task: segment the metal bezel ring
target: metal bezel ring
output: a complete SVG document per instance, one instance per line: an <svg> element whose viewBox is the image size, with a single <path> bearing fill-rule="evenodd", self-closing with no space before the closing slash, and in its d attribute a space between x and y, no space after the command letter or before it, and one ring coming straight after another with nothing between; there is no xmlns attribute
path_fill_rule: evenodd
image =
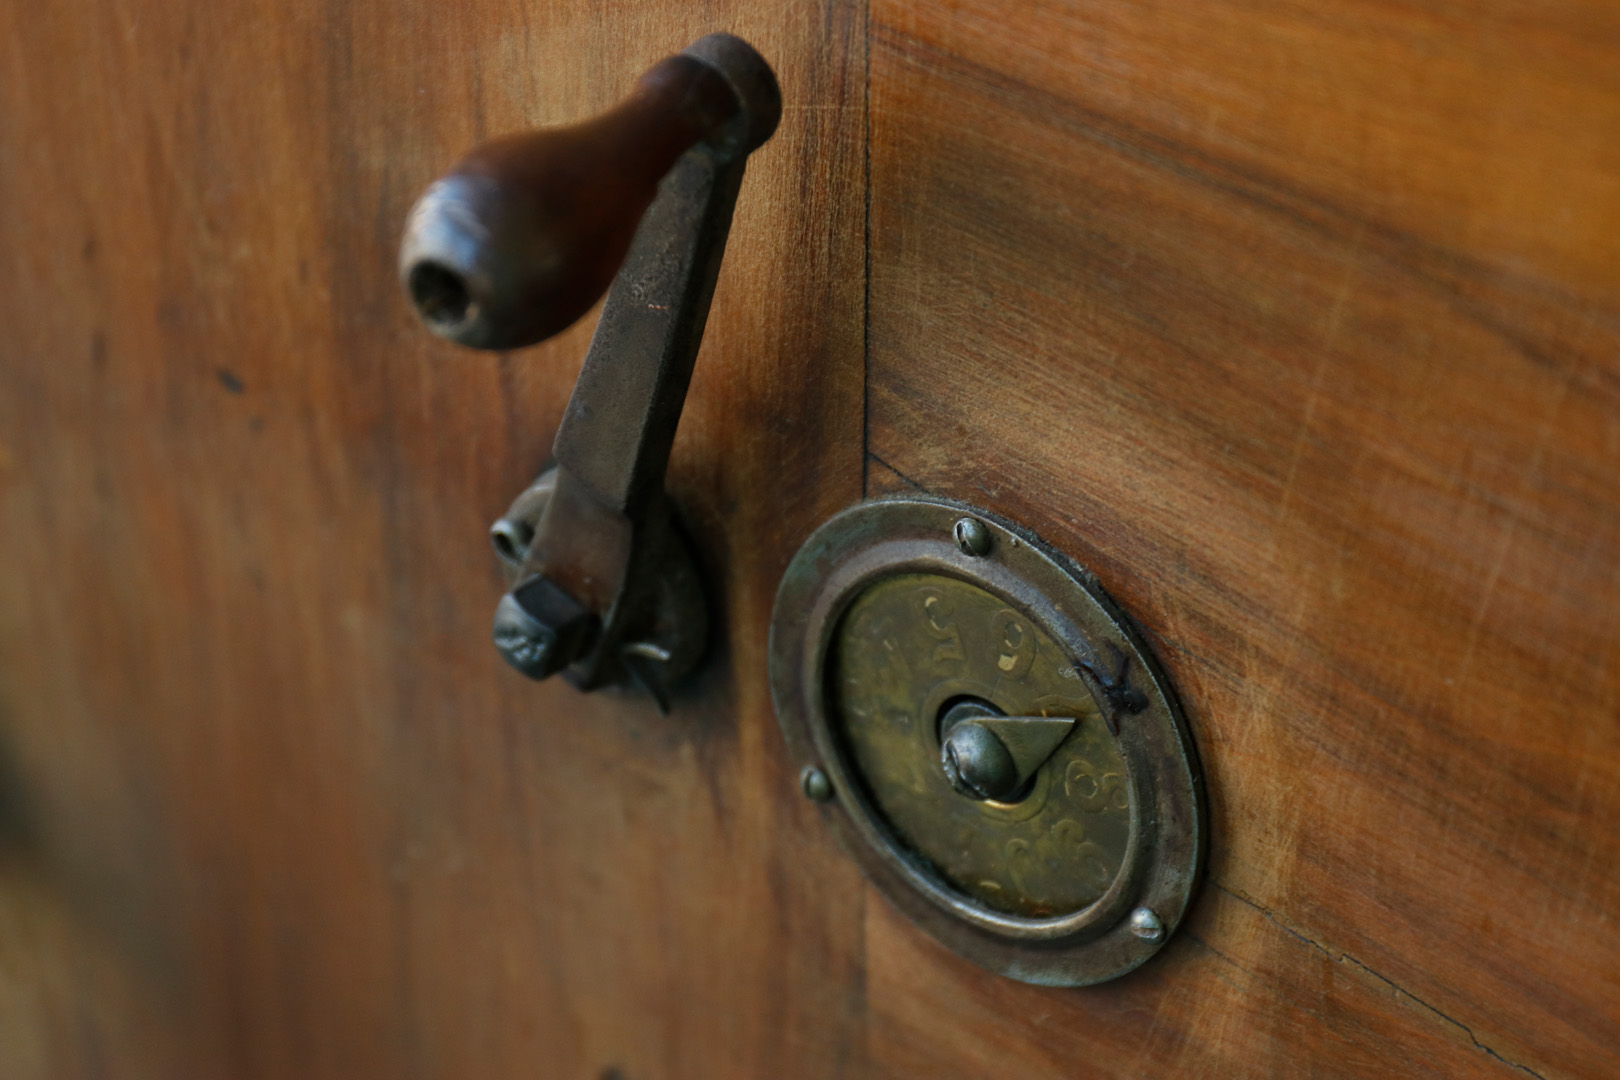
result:
<svg viewBox="0 0 1620 1080"><path fill-rule="evenodd" d="M1184 918L1203 868L1207 827L1201 769L1181 708L1163 672L1126 616L1088 573L1017 526L972 507L935 497L908 496L867 501L835 515L810 537L791 561L777 594L770 637L770 672L777 715L796 769L820 769L831 782L832 797L820 804L849 852L893 903L944 944L986 968L1032 984L1086 986L1123 975L1156 954ZM997 594L1072 651L1076 669L1101 707L1110 708L1103 663L1105 642L1127 658L1147 704L1138 712L1118 712L1117 743L1129 773L1131 828L1124 864L1105 894L1083 910L1048 919L1023 918L993 911L946 885L901 846L871 803L825 712L826 651L844 612L868 585L890 574L920 571L956 577ZM984 524L991 540L983 553L959 544L955 526L965 515ZM1132 914L1145 908L1162 923L1163 932L1150 940L1133 928Z"/></svg>

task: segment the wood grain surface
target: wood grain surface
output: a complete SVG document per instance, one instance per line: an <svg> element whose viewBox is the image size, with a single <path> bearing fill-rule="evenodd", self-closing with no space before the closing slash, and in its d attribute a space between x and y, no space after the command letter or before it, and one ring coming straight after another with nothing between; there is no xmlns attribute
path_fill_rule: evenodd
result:
<svg viewBox="0 0 1620 1080"><path fill-rule="evenodd" d="M770 605L780 571L811 527L860 495L864 278L864 21L843 5L209 3L0 7L0 349L0 706L8 845L0 887L0 1076L199 1078L833 1076L863 1047L861 881L798 795L780 749L763 666ZM505 667L488 640L501 578L484 530L542 466L595 319L540 349L503 357L460 352L420 328L393 274L405 212L425 184L485 137L589 117L617 101L653 62L720 28L754 41L794 93L778 134L752 161L672 465L672 483L708 552L724 623L717 661L669 720L644 700L532 684Z"/></svg>
<svg viewBox="0 0 1620 1080"><path fill-rule="evenodd" d="M1160 960L1116 986L1058 996L1005 985L940 956L892 918L870 920L866 963L875 1055L900 1076L1620 1076L1620 831L1620 524L1620 255L1620 13L1603 4L1475 5L1449 13L1427 4L1123 3L1005 6L873 0L869 481L874 492L916 487L982 504L1022 521L1092 568L1147 627L1185 699L1211 784L1211 875L1187 931Z"/></svg>
<svg viewBox="0 0 1620 1080"><path fill-rule="evenodd" d="M1620 217L1620 12L1602 3L1276 2L802 0L790 3L89 3L0 6L0 1012L0 1076L174 1078L1149 1077L1614 1076L1620 1067ZM861 496L918 487L1013 516L1092 568L1143 624L1183 695L1211 782L1212 871L1187 925L1160 958L1117 984L1058 992L993 977L942 950L869 890L795 786L770 707L764 640L780 570L815 524ZM749 37L776 66L787 95L782 129L751 163L670 480L708 556L723 624L714 661L666 719L642 699L530 684L504 667L487 640L501 578L483 532L543 462L594 320L535 350L498 358L455 351L417 326L392 272L404 213L423 185L479 140L604 110L655 60L718 28Z"/></svg>

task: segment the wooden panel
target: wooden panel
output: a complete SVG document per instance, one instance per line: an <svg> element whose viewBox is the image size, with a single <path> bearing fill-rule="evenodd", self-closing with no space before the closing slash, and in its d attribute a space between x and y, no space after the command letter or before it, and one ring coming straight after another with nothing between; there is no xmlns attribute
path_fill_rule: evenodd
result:
<svg viewBox="0 0 1620 1080"><path fill-rule="evenodd" d="M860 493L864 23L847 4L352 4L6 5L0 12L0 349L0 819L0 1073L5 1076L594 1077L833 1075L863 1050L860 880L794 791L770 708L763 650L776 579L805 532ZM458 353L418 328L392 275L404 211L423 185L478 139L587 115L615 101L653 60L721 27L750 37L776 65L789 98L782 129L751 167L672 470L716 572L724 622L720 659L669 720L641 700L533 686L503 667L487 640L500 581L483 530L542 464L594 319L540 350L502 358Z"/></svg>
<svg viewBox="0 0 1620 1080"><path fill-rule="evenodd" d="M1620 785L1620 266L1620 18L1606 4L1166 3L825 3L376 5L364 1L314 8L259 3L0 7L0 697L0 1075L367 1077L1606 1075L1620 1071L1620 948L1613 944ZM769 709L763 646L777 576L803 535L861 491L921 486L1009 513L1092 566L1143 621L1185 696L1209 773L1215 828L1211 878L1183 933L1156 963L1116 985L1061 993L994 978L942 951L869 891L794 788ZM529 685L501 667L486 639L499 580L482 529L542 463L591 323L530 354L460 355L417 329L391 277L398 226L420 186L473 141L602 109L657 57L717 27L748 35L776 63L789 96L783 129L752 166L671 478L710 554L725 620L717 661L667 721L641 700Z"/></svg>
<svg viewBox="0 0 1620 1080"><path fill-rule="evenodd" d="M1186 934L1156 963L1115 987L1057 995L991 978L951 960L876 905L867 928L872 1054L893 1076L1612 1075L1620 1071L1620 948L1612 933L1620 876L1620 660L1620 267L1611 238L1620 215L1620 19L1612 6L1569 0L1532 6L1258 2L927 5L880 0L871 7L870 489L914 487L971 500L1021 520L1088 565L1144 623L1185 697L1211 782L1212 875Z"/></svg>

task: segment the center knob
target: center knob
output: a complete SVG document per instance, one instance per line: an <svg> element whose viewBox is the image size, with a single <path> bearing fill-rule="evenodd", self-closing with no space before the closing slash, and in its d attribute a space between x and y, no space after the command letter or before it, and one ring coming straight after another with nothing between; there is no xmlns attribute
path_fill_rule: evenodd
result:
<svg viewBox="0 0 1620 1080"><path fill-rule="evenodd" d="M947 704L940 716L941 765L954 790L976 801L1015 802L1025 793L1039 767L1050 757L1076 724L1074 717L1008 716L988 701L976 698L963 698Z"/></svg>

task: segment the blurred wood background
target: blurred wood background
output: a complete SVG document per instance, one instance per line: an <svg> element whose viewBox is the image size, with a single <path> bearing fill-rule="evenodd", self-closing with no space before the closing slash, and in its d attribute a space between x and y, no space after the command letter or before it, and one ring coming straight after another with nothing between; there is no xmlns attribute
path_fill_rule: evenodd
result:
<svg viewBox="0 0 1620 1080"><path fill-rule="evenodd" d="M1491 2L842 2L119 5L0 7L0 1076L35 1077L891 1077L1604 1076L1620 1072L1620 17L1599 0ZM982 972L937 947L868 889L795 786L770 707L764 640L779 573L811 528L860 496L917 487L1013 516L1092 568L1144 625L1185 699L1211 785L1212 871L1188 925L1159 959L1119 983L1073 992L1026 987ZM604 109L652 62L716 28L749 37L776 65L789 102L779 134L752 162L671 471L709 557L724 624L715 660L667 719L641 699L529 684L503 666L487 639L501 580L483 530L543 463L594 319L538 349L499 357L461 353L420 331L393 277L400 225L419 188L477 140Z"/></svg>

